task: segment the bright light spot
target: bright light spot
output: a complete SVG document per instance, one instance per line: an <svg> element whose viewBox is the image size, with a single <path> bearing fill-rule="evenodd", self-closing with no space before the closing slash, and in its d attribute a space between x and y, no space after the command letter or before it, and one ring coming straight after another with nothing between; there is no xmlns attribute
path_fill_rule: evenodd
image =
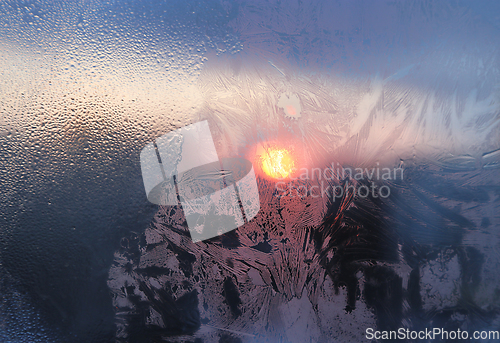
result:
<svg viewBox="0 0 500 343"><path fill-rule="evenodd" d="M294 167L294 161L290 153L287 149L268 149L261 157L261 164L263 172L267 175L273 178L284 178L288 177Z"/></svg>
<svg viewBox="0 0 500 343"><path fill-rule="evenodd" d="M279 108L282 108L285 114L285 117L292 119L297 119L301 117L301 103L299 97L295 94L284 93L280 97L277 104Z"/></svg>

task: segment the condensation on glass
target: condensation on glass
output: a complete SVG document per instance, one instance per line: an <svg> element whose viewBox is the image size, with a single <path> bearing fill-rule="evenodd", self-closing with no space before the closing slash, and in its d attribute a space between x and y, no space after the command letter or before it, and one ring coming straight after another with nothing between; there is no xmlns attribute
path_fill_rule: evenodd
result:
<svg viewBox="0 0 500 343"><path fill-rule="evenodd" d="M363 341L368 328L379 330L442 328L452 330L499 330L499 278L500 180L499 6L494 2L444 2L420 1L354 2L232 1L106 2L18 1L0 1L0 340L8 342L187 342L251 342L274 341L298 342ZM213 238L192 236L201 215L191 211L195 200L229 188L232 195L219 203L235 222L220 231L222 223L212 220ZM182 137L174 133L196 123L208 123L210 139L192 144L189 169L168 174L183 155ZM158 182L162 182L164 201L147 201ZM208 183L191 182L202 174ZM211 198L206 211L216 211Z"/></svg>

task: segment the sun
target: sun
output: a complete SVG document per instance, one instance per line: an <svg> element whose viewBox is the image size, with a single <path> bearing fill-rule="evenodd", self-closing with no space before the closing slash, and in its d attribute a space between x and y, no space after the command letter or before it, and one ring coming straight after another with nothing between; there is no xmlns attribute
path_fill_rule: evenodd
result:
<svg viewBox="0 0 500 343"><path fill-rule="evenodd" d="M278 149L272 148L266 150L261 157L261 166L264 173L269 176L273 178L280 179L288 177L294 167L294 161L290 152L286 149Z"/></svg>

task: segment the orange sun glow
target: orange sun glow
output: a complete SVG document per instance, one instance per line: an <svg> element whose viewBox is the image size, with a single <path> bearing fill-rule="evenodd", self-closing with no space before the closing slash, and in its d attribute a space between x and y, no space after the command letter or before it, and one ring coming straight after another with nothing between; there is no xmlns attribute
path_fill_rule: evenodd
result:
<svg viewBox="0 0 500 343"><path fill-rule="evenodd" d="M261 164L263 172L267 175L273 178L284 178L288 177L294 167L294 161L292 157L290 152L286 149L268 149L261 157Z"/></svg>

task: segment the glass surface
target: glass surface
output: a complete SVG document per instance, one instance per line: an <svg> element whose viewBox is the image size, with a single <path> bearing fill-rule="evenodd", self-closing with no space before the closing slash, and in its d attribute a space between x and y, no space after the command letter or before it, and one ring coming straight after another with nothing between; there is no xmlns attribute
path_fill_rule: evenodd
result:
<svg viewBox="0 0 500 343"><path fill-rule="evenodd" d="M0 4L0 342L363 342L398 333L400 341L416 341L411 332L447 331L448 339L464 331L472 341L495 341L500 328L500 4L495 1L85 1L8 0ZM205 122L202 136L179 135L190 125ZM238 170L223 164L230 159L251 162ZM218 168L188 169L220 161ZM158 197L156 203L147 200L152 189ZM215 237L198 236L207 227Z"/></svg>

